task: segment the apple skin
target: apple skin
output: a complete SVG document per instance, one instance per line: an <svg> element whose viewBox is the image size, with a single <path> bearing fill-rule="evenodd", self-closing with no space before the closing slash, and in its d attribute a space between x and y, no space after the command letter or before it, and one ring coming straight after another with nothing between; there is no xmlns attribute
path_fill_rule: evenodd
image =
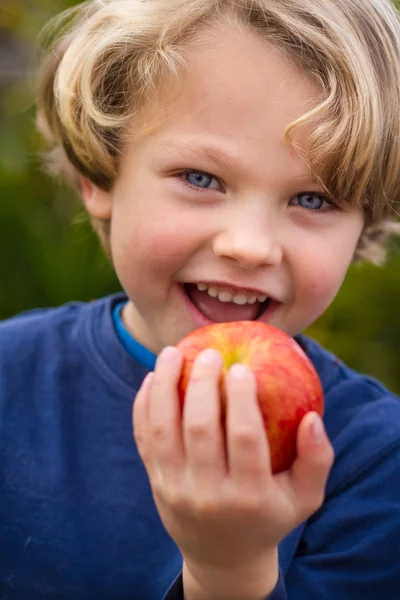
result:
<svg viewBox="0 0 400 600"><path fill-rule="evenodd" d="M264 323L252 321L237 321L209 325L196 330L182 339L177 346L182 353L184 359L178 389L182 412L184 405L186 392L194 360L201 351L208 348L213 348L221 354L223 362L220 384L220 390L222 406L222 425L225 426L226 400L224 385L224 377L230 366L236 363L243 363L251 369L255 376L257 384L257 397L270 447L272 473L277 473L290 468L296 456L297 429L304 415L310 411L315 411L322 416L324 403L322 386L318 375L313 365L296 341L281 330Z"/></svg>

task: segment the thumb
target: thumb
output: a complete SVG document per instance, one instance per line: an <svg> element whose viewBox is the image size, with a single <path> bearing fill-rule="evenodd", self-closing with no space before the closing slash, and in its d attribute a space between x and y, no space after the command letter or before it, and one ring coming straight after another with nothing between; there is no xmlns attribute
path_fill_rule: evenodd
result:
<svg viewBox="0 0 400 600"><path fill-rule="evenodd" d="M297 500L298 515L303 520L307 519L312 514L323 504L326 483L334 460L334 451L327 436L321 417L315 412L309 412L302 420L299 427L297 437L297 455L290 472L291 484Z"/></svg>

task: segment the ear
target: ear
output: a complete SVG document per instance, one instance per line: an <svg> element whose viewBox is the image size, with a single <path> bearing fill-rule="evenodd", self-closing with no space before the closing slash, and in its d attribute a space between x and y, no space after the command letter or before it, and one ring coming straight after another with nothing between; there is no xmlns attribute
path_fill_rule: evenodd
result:
<svg viewBox="0 0 400 600"><path fill-rule="evenodd" d="M98 188L94 183L82 176L80 178L80 185L82 198L85 206L90 216L103 220L108 220L111 218L112 208L112 202L111 193Z"/></svg>

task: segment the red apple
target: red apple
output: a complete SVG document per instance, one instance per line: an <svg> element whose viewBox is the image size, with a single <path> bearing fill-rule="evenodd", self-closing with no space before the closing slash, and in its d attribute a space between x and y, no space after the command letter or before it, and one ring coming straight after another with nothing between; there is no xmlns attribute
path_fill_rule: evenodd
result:
<svg viewBox="0 0 400 600"><path fill-rule="evenodd" d="M248 366L255 375L257 383L257 396L270 446L271 464L274 473L289 469L296 457L296 439L298 426L304 415L311 410L323 414L323 391L318 375L311 362L296 341L281 330L267 324L251 321L239 321L213 324L196 330L181 340L178 346L182 353L184 359L181 377L179 384L179 393L182 410L193 363L198 354L206 348L212 348L220 352L224 361L220 384L223 424L225 420L226 402L224 387L224 375L234 363L242 363Z"/></svg>

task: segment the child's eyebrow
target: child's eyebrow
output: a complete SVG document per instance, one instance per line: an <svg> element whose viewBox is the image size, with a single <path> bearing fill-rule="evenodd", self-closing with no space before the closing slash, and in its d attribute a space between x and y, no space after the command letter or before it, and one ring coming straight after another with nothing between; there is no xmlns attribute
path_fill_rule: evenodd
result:
<svg viewBox="0 0 400 600"><path fill-rule="evenodd" d="M225 169L236 169L239 167L240 161L221 148L215 146L195 144L191 142L189 143L184 143L168 142L162 147L167 151L176 154L179 158L190 159L203 158L214 163L217 167Z"/></svg>

